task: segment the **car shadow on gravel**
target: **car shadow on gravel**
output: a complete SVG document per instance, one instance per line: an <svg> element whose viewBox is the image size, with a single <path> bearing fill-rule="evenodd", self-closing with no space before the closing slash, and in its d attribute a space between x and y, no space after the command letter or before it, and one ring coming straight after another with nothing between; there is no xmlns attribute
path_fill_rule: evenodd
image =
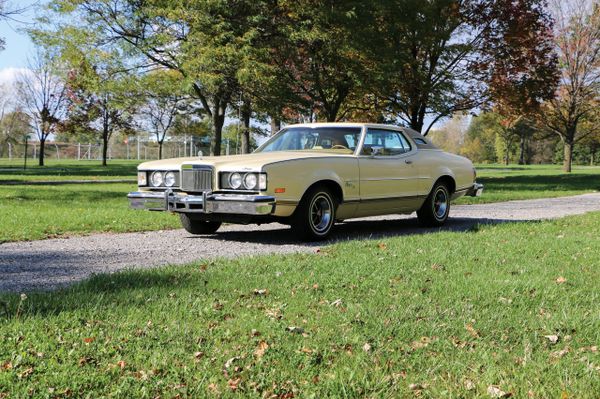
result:
<svg viewBox="0 0 600 399"><path fill-rule="evenodd" d="M479 225L494 224L513 222L518 223L524 220L517 220L486 218L457 218L448 218L447 222L443 227L431 228L420 226L416 218L397 218L372 220L363 220L359 219L337 224L328 240L317 242L304 242L295 237L291 229L283 225L274 224L273 229L254 231L222 231L215 235L189 236L190 240L197 238L260 244L296 245L311 246L315 247L340 242L363 239L376 239L412 235L418 235L442 232L464 232L476 230Z"/></svg>

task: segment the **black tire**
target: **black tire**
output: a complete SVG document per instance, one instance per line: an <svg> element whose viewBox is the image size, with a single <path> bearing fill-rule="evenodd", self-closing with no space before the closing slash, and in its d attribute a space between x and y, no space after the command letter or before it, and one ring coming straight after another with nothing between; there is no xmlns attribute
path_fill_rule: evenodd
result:
<svg viewBox="0 0 600 399"><path fill-rule="evenodd" d="M313 241L324 240L330 233L333 227L335 220L335 215L338 205L335 197L329 189L324 186L315 186L307 191L303 197L291 218L291 226L296 238L306 241Z"/></svg>
<svg viewBox="0 0 600 399"><path fill-rule="evenodd" d="M194 220L188 215L184 213L180 213L180 217L181 223L183 227L188 233L197 235L204 234L212 234L216 232L219 228L221 226L221 222L210 221L200 220Z"/></svg>
<svg viewBox="0 0 600 399"><path fill-rule="evenodd" d="M443 225L446 221L448 217L450 209L450 193L447 186L442 182L436 182L436 183L422 206L417 212L418 220L423 226L430 227L438 227Z"/></svg>

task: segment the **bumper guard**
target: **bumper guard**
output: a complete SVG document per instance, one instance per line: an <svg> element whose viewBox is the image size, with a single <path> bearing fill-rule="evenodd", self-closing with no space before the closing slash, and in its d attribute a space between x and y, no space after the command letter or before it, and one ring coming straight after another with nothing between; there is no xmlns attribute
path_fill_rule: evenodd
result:
<svg viewBox="0 0 600 399"><path fill-rule="evenodd" d="M480 197L482 194L484 187L484 185L479 183L473 183L473 187L469 188L466 194L468 196L476 197Z"/></svg>

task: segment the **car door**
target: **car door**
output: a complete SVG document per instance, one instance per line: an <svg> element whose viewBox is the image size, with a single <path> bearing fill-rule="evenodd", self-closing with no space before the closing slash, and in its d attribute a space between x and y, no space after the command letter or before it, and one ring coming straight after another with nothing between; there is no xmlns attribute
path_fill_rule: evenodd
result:
<svg viewBox="0 0 600 399"><path fill-rule="evenodd" d="M360 187L360 205L358 211L361 216L401 212L414 210L415 199L421 194L422 190L418 167L416 161L417 149L400 131L377 128L369 128L366 133L362 148L359 157Z"/></svg>

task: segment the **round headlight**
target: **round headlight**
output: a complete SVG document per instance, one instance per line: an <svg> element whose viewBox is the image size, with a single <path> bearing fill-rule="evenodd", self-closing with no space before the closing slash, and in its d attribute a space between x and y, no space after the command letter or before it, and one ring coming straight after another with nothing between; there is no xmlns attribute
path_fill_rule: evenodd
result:
<svg viewBox="0 0 600 399"><path fill-rule="evenodd" d="M232 173L229 178L229 183L231 188L236 189L240 188L242 184L242 176L238 173Z"/></svg>
<svg viewBox="0 0 600 399"><path fill-rule="evenodd" d="M162 185L163 181L163 173L158 171L156 171L152 173L151 178L150 180L153 187L158 187Z"/></svg>
<svg viewBox="0 0 600 399"><path fill-rule="evenodd" d="M164 176L164 182L165 186L170 187L174 186L176 180L175 177L175 173L173 172L167 172Z"/></svg>
<svg viewBox="0 0 600 399"><path fill-rule="evenodd" d="M256 174L250 173L249 173L245 175L244 180L244 186L249 190L255 189L257 185L257 178Z"/></svg>

